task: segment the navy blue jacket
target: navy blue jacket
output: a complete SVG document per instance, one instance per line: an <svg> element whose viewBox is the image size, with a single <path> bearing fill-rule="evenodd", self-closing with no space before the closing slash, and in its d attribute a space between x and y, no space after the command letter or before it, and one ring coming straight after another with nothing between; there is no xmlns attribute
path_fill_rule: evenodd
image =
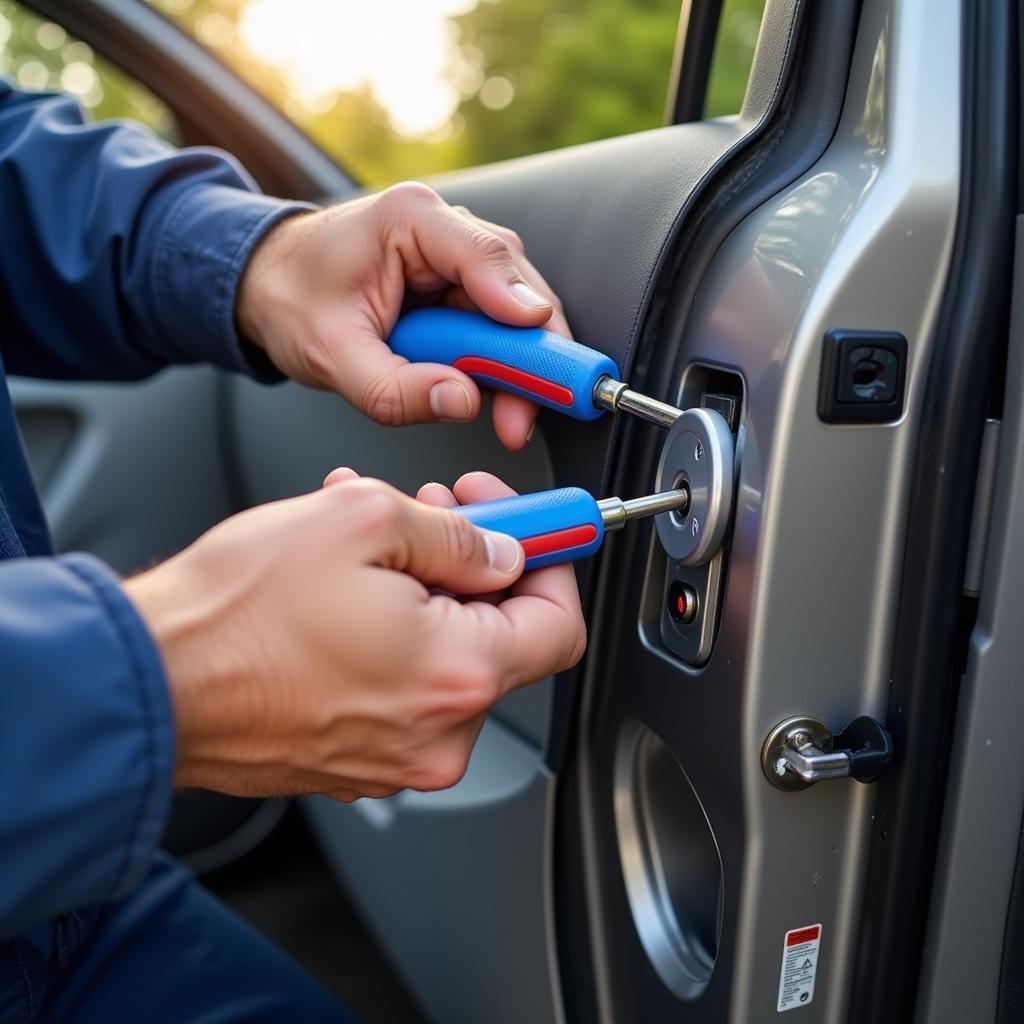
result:
<svg viewBox="0 0 1024 1024"><path fill-rule="evenodd" d="M55 379L139 379L171 363L205 362L254 373L254 364L235 331L234 306L238 280L255 243L276 221L303 207L257 195L250 179L228 156L212 150L175 151L136 126L121 124L84 125L78 105L61 95L20 92L0 79L0 908L0 959L18 944L2 941L30 929L36 945L59 947L60 928L70 911L121 895L143 878L162 832L171 792L175 748L172 709L158 651L113 573L93 557L77 554L54 557L13 416L3 372Z"/></svg>

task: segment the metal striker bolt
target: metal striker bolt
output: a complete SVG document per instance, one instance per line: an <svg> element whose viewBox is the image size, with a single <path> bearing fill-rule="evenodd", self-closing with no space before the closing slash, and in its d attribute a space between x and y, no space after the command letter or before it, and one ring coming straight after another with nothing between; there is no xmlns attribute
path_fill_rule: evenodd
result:
<svg viewBox="0 0 1024 1024"><path fill-rule="evenodd" d="M624 411L668 429L682 414L682 410L632 390L627 385L608 376L603 376L594 387L593 399L595 406L615 412Z"/></svg>
<svg viewBox="0 0 1024 1024"><path fill-rule="evenodd" d="M639 518L654 516L664 512L676 511L684 514L690 503L690 490L685 484L681 487L647 496L626 500L613 497L599 500L598 504L605 530L611 532L623 528L628 521Z"/></svg>

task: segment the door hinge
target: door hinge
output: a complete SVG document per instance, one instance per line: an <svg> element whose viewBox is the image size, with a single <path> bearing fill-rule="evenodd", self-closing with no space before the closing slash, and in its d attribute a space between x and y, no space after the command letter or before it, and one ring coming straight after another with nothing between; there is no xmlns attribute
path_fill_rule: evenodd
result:
<svg viewBox="0 0 1024 1024"><path fill-rule="evenodd" d="M976 598L980 593L996 476L1001 420L989 418L985 422L980 451L971 526L963 588L965 594Z"/></svg>

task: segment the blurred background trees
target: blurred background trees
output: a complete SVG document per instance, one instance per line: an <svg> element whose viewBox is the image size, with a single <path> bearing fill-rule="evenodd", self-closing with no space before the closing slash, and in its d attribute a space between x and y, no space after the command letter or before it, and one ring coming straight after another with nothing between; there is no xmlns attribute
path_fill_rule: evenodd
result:
<svg viewBox="0 0 1024 1024"><path fill-rule="evenodd" d="M662 123L681 0L433 0L445 45L440 76L452 100L435 123L410 126L367 80L311 91L300 87L295 73L302 55L275 60L253 43L247 18L258 12L294 31L295 4L284 0L147 0L216 53L309 133L361 181L377 185L655 127ZM15 0L0 0L0 72L31 88L60 88L75 94L96 117L133 117L174 139L173 116L158 99L56 25L34 15ZM725 0L706 108L707 117L737 113L741 105L765 0ZM423 7L419 11L419 30L395 17L401 0L382 7L371 0L306 0L301 33L346 32L346 17L351 18L351 31L365 33L366 59L373 61L373 47L390 48L406 32L422 31ZM317 3L333 17L330 24L316 25Z"/></svg>
<svg viewBox="0 0 1024 1024"><path fill-rule="evenodd" d="M133 116L159 133L173 136L173 119L165 106L147 90L133 81L98 55L87 45L70 37L60 26L35 16L13 0L0 0L0 74L13 78L21 86L31 89L61 89L74 95L98 118Z"/></svg>

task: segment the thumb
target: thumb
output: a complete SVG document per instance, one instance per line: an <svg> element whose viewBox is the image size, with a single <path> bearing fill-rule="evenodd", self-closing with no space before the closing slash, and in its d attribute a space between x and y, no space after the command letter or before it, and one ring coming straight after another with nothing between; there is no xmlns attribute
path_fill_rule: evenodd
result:
<svg viewBox="0 0 1024 1024"><path fill-rule="evenodd" d="M504 590L517 580L524 568L525 556L521 543L506 534L479 529L455 511L421 503L385 485L375 484L373 490L377 492L368 515L378 526L373 531L375 543L369 557L379 564L406 573L429 586L437 586L458 594L485 594ZM353 482L348 487L360 487L360 482Z"/></svg>
<svg viewBox="0 0 1024 1024"><path fill-rule="evenodd" d="M389 427L436 420L460 422L474 419L480 410L480 392L473 380L453 367L429 363L410 363L393 353L371 332L354 337L346 361L335 372L334 387L373 420Z"/></svg>

